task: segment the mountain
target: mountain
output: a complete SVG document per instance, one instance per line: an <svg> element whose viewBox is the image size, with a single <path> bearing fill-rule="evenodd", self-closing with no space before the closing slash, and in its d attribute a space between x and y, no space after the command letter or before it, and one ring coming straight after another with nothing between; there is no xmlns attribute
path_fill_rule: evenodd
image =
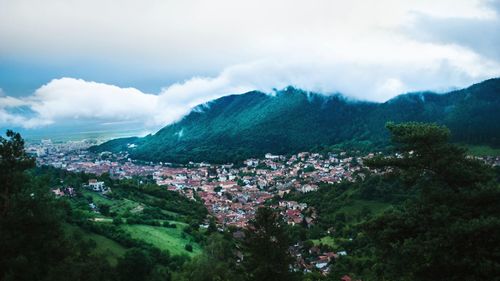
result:
<svg viewBox="0 0 500 281"><path fill-rule="evenodd" d="M239 95L226 96L198 106L181 120L165 127L155 134L140 138L116 139L93 148L94 151L111 151L128 150L132 158L145 160L173 162L204 161L223 163L242 160L250 157L261 156L267 152L285 154L335 145L371 148L381 148L389 142L384 126L387 121L401 122L408 121L435 122L449 126L454 141L470 144L482 144L496 147L500 146L500 78L488 80L465 89L458 90L443 94L424 92L404 94L382 103L351 100L339 94L331 95L324 95L307 92L290 87L271 95L255 91Z"/></svg>

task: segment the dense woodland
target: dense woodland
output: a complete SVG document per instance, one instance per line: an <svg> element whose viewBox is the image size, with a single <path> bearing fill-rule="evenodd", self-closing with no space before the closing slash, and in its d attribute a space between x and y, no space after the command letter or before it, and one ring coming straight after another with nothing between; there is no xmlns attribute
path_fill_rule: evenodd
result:
<svg viewBox="0 0 500 281"><path fill-rule="evenodd" d="M394 151L368 161L367 165L378 172L360 171L356 182L321 186L317 193L289 193L287 199L309 203L318 213L318 222L312 227L286 225L277 212L267 207L259 208L255 219L241 236L236 229L218 230L212 220L206 230L198 227L206 217L206 211L201 204L184 198L175 193L164 190L145 179L115 181L104 175L99 178L113 189L111 198L99 199L82 193L71 199L55 198L48 188L63 182L77 186L89 179L89 175L68 173L60 170L34 167L34 161L24 153L21 135L10 132L0 139L0 181L1 185L0 214L0 280L338 280L345 275L361 280L500 280L500 171L467 156L465 149L449 143L451 134L447 128L436 124L413 123L391 124L387 125ZM295 262L289 252L289 247L298 243L303 243L304 258L308 258L307 249L315 245L331 251L345 250L348 254L333 261L330 274L324 277L317 272L304 273L290 270ZM184 252L175 252L138 238L125 231L140 225L151 228L178 229L190 244L186 244ZM97 251L100 246L95 237L103 237L123 248L124 252L111 260L108 252ZM100 207L101 219L110 219L108 223L98 222L88 207L88 202L94 202ZM145 209L138 213L122 207L133 202ZM201 248L197 254L191 253L197 245Z"/></svg>
<svg viewBox="0 0 500 281"><path fill-rule="evenodd" d="M389 135L384 126L386 122L435 122L448 126L453 133L451 137L453 142L474 145L484 145L500 148L500 94L500 79L491 79L464 89L442 94L427 92L404 94L382 103L351 100L339 94L333 95L323 95L311 93L290 87L271 95L258 92L227 96L197 107L180 121L165 127L155 134L140 138L130 138L113 140L94 148L97 151L128 151L133 158L151 161L175 162L202 161L213 163L225 163L241 161L253 157L262 157L265 153L286 154L308 151L319 151L337 148L371 151L385 149L389 142ZM135 148L130 148L129 144L135 144Z"/></svg>

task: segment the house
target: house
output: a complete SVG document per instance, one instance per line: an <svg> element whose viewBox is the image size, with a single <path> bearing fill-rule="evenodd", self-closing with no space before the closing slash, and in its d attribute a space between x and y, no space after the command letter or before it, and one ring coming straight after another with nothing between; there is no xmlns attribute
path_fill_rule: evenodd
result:
<svg viewBox="0 0 500 281"><path fill-rule="evenodd" d="M103 193L108 191L108 189L105 185L103 181L98 181L95 179L90 179L88 184L88 188L96 192L101 192Z"/></svg>
<svg viewBox="0 0 500 281"><path fill-rule="evenodd" d="M273 155L270 153L266 153L265 156L266 159L275 160L279 159L281 157L278 155Z"/></svg>
<svg viewBox="0 0 500 281"><path fill-rule="evenodd" d="M244 161L244 164L247 166L251 167L255 167L259 164L259 160L257 159L248 159Z"/></svg>
<svg viewBox="0 0 500 281"><path fill-rule="evenodd" d="M318 188L317 186L313 185L305 184L307 185L303 185L300 189L301 192L303 193L307 193L312 191L316 191Z"/></svg>
<svg viewBox="0 0 500 281"><path fill-rule="evenodd" d="M55 189L52 190L52 191L55 195L59 197L64 196L64 192L59 188Z"/></svg>

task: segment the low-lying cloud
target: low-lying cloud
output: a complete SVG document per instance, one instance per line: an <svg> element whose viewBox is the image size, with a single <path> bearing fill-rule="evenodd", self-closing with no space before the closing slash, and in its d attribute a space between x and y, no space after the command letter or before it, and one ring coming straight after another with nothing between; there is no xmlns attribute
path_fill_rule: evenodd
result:
<svg viewBox="0 0 500 281"><path fill-rule="evenodd" d="M0 93L0 127L13 126L32 128L55 125L73 120L99 122L103 124L141 124L153 130L178 120L196 106L222 96L256 90L269 93L289 85L306 90L325 94L340 93L352 98L383 102L401 93L425 90L443 91L466 86L488 78L500 76L500 58L497 46L500 17L498 0L415 0L403 1L383 0L374 2L361 0L345 1L320 0L312 2L278 0L237 2L228 0L206 1L151 1L146 4L142 1L125 1L119 9L95 0L63 3L51 0L40 2L6 0L0 12L0 46L0 57L14 58L21 57L51 63L85 58L105 62L126 74L126 69L152 69L165 76L165 81L181 72L191 74L185 81L168 85L159 92L149 93L133 88L124 88L91 80L108 81L97 64L82 70L83 76L96 78L79 79L78 75L61 74L54 77L76 77L54 79L24 97ZM212 73L200 76L196 73Z"/></svg>
<svg viewBox="0 0 500 281"><path fill-rule="evenodd" d="M258 90L269 93L290 85L303 89L324 94L341 93L351 98L382 102L404 92L422 90L449 90L450 85L462 87L491 76L500 75L498 71L499 67L477 55L455 46L444 47L425 44L417 47L425 55L412 57L398 63L358 63L354 65L347 62L290 62L284 63L277 60L265 60L229 67L214 77L195 77L186 81L168 86L156 94L146 93L134 88L122 88L112 85L72 78L55 79L44 85L27 97L17 98L4 95L0 97L0 124L30 128L44 126L74 120L97 120L102 123L129 122L143 123L146 128L155 129L178 120L196 106L228 94L240 94L253 90ZM11 109L26 107L33 113L28 117ZM425 52L441 53L443 57L429 58ZM445 77L436 81L436 76ZM450 56L456 56L453 61Z"/></svg>

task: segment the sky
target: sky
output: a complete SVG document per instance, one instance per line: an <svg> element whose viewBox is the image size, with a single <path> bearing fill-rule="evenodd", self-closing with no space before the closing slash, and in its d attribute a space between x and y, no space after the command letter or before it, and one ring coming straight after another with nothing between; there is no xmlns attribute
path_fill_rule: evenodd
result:
<svg viewBox="0 0 500 281"><path fill-rule="evenodd" d="M0 0L0 128L10 127L37 130L83 126L138 128L153 131L178 120L197 105L225 95L258 90L268 93L290 86L324 94L341 93L351 98L382 102L402 93L427 90L442 92L463 87L500 75L500 0L352 0L348 1L326 0L210 0L124 0L120 1L100 0Z"/></svg>

